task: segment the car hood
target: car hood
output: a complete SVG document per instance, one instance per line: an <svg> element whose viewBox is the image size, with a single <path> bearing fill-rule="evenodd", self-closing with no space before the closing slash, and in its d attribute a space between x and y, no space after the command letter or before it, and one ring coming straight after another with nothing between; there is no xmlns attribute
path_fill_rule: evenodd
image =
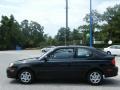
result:
<svg viewBox="0 0 120 90"><path fill-rule="evenodd" d="M40 57L35 57L33 58L29 58L16 61L14 63L18 64L23 63L31 63L41 59L38 58Z"/></svg>

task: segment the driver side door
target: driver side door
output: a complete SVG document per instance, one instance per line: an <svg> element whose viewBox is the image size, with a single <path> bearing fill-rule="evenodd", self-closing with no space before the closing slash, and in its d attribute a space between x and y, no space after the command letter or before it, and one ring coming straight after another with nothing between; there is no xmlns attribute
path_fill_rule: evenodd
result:
<svg viewBox="0 0 120 90"><path fill-rule="evenodd" d="M74 48L61 48L59 49L58 49L49 54L48 53L47 60L47 61L41 64L39 68L40 74L42 73L42 76L46 78L65 78L63 77L67 78L69 75L70 71L69 67L70 68L71 61L73 61L74 57L75 52L74 54Z"/></svg>

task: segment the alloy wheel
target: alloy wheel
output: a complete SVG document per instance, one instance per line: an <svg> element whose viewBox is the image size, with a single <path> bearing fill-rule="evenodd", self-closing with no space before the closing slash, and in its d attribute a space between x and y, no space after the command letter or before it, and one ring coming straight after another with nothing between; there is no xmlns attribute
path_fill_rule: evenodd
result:
<svg viewBox="0 0 120 90"><path fill-rule="evenodd" d="M19 81L22 83L27 84L32 82L33 78L33 76L32 72L28 70L23 70L25 71L21 71L19 74Z"/></svg>
<svg viewBox="0 0 120 90"><path fill-rule="evenodd" d="M98 85L101 84L102 80L103 80L103 76L101 72L97 71L93 71L89 73L88 76L88 82L94 85Z"/></svg>

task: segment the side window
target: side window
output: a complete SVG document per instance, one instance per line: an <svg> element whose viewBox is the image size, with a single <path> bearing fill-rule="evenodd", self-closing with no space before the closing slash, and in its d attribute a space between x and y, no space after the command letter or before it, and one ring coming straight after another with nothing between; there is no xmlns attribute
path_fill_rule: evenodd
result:
<svg viewBox="0 0 120 90"><path fill-rule="evenodd" d="M116 46L116 49L120 49L120 46Z"/></svg>
<svg viewBox="0 0 120 90"><path fill-rule="evenodd" d="M93 53L88 50L83 48L78 48L77 53L77 57L82 58L90 57L92 54Z"/></svg>
<svg viewBox="0 0 120 90"><path fill-rule="evenodd" d="M60 50L56 50L53 54L50 55L50 59L68 59L73 58L74 54L74 53L73 49L58 49Z"/></svg>
<svg viewBox="0 0 120 90"><path fill-rule="evenodd" d="M116 49L117 49L117 46L114 45L109 48Z"/></svg>

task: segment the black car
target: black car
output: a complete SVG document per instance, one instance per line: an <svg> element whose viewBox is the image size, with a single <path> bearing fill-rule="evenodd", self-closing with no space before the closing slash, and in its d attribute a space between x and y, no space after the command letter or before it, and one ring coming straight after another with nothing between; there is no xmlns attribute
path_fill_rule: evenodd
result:
<svg viewBox="0 0 120 90"><path fill-rule="evenodd" d="M83 46L60 46L52 49L40 57L32 58L21 60L15 62L10 64L10 65L7 69L7 77L10 78L14 78L18 79L21 83L27 84L32 82L36 79L59 79L72 79L74 78L79 79L83 79L83 78L93 85L98 85L102 83L104 78L107 77L112 77L117 75L118 73L118 67L116 67L115 62L115 57L107 54L104 52L91 47Z"/></svg>

